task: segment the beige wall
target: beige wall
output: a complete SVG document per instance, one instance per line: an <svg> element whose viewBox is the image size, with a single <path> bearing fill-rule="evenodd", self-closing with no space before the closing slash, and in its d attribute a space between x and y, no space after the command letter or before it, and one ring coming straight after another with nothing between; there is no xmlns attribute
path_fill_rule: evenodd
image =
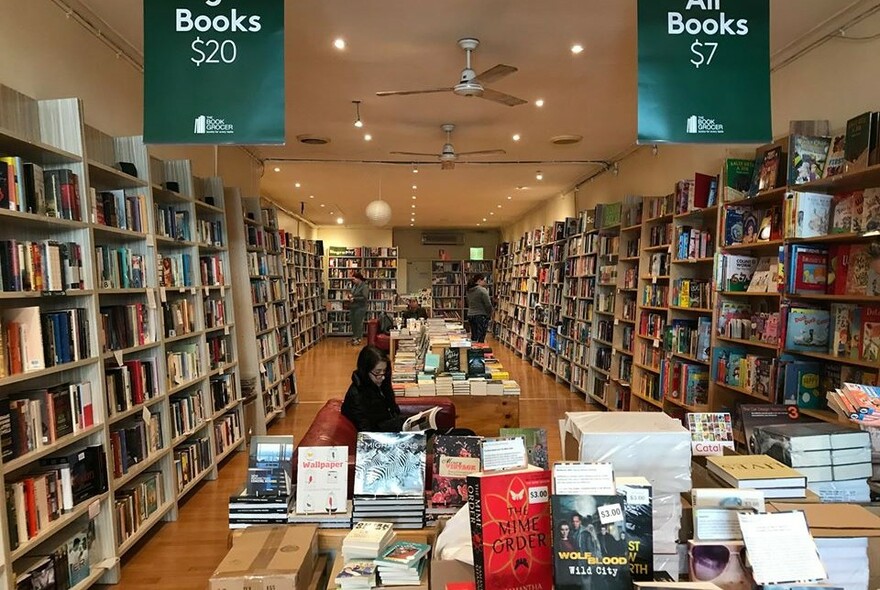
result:
<svg viewBox="0 0 880 590"><path fill-rule="evenodd" d="M502 229L502 241L508 241L517 240L524 233L541 226L551 224L555 221L561 221L568 217L574 217L578 210L576 206L574 192L552 197L535 207L518 220Z"/></svg>
<svg viewBox="0 0 880 590"><path fill-rule="evenodd" d="M843 130L848 119L869 110L880 110L880 77L876 73L880 51L880 38L869 41L848 41L836 39L827 42L784 67L774 71L771 76L773 129L774 138L788 135L789 120L829 119L832 130ZM620 175L605 173L579 188L576 211L593 207L598 203L616 202L627 195L654 195L672 192L676 180L692 177L694 172L718 174L724 158L753 153L748 146L684 146L660 145L657 157L653 156L649 147L645 145L619 163ZM518 239L523 232L565 217L565 209L559 207L559 196L549 198L544 204L502 229L504 240ZM847 30L849 36L871 36L880 28L880 12Z"/></svg>
<svg viewBox="0 0 880 590"><path fill-rule="evenodd" d="M140 135L143 129L143 75L123 59L117 59L113 51L87 31L49 0L3 0L5 18L0 19L0 83L37 99L78 97L83 100L86 123L113 136ZM256 164L243 150L233 147L219 147L216 168L214 147L183 146L179 147L157 146L150 151L162 159L192 159L194 174L203 177L217 175L223 177L224 185L240 187L244 194L258 194L259 178Z"/></svg>
<svg viewBox="0 0 880 590"><path fill-rule="evenodd" d="M454 245L434 246L425 246L421 244L422 229L393 229L393 244L398 247L398 257L409 261L425 260L433 260L439 258L439 250L444 249L448 254L450 259L455 260L469 259L471 247L482 247L484 251L484 259L494 259L496 250L499 240L499 232L493 229L484 231L466 230L447 230L460 232L464 234L464 244L459 246Z"/></svg>

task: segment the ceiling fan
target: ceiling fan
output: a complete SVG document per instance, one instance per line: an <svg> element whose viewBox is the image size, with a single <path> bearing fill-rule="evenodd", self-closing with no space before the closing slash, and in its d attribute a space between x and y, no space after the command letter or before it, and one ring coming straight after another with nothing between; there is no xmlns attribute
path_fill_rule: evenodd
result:
<svg viewBox="0 0 880 590"><path fill-rule="evenodd" d="M446 134L446 142L443 146L440 154L394 151L389 153L396 155L427 157L438 157L441 163L441 169L446 170L453 169L457 160L461 156L481 156L504 155L506 152L502 149L473 151L456 153L451 142L451 134L456 125L447 123L442 125L441 128Z"/></svg>
<svg viewBox="0 0 880 590"><path fill-rule="evenodd" d="M457 95L468 97L479 97L512 107L528 103L527 101L486 87L484 85L498 80L517 71L517 68L509 65L499 64L477 75L471 66L471 54L479 45L479 40L474 38L463 38L458 41L459 46L466 51L466 67L462 70L459 83L454 86L412 91L387 91L377 92L376 96L407 95L446 92L452 92Z"/></svg>

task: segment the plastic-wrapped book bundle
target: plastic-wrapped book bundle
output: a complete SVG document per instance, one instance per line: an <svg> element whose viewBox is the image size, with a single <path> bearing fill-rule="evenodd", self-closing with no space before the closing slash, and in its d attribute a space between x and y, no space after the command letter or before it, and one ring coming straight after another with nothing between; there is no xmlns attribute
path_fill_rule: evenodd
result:
<svg viewBox="0 0 880 590"><path fill-rule="evenodd" d="M681 493L691 490L691 439L689 431L678 421L662 413L639 413L569 412L561 423L565 461L606 462L612 464L615 476L643 476L653 484L653 525L654 569L666 571L677 580L680 562L677 544L682 513Z"/></svg>

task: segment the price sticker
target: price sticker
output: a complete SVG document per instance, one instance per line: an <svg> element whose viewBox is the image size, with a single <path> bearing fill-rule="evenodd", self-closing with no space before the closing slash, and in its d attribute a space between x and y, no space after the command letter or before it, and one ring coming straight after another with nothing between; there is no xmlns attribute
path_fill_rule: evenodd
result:
<svg viewBox="0 0 880 590"><path fill-rule="evenodd" d="M624 521L623 510L620 504L614 503L616 504L610 504L599 506L597 510L601 524L605 525Z"/></svg>
<svg viewBox="0 0 880 590"><path fill-rule="evenodd" d="M660 344L660 341L656 339L653 342L653 347L655 348L659 348Z"/></svg>
<svg viewBox="0 0 880 590"><path fill-rule="evenodd" d="M142 410L142 418L145 423L149 424L149 423L151 419L151 414L146 406Z"/></svg>
<svg viewBox="0 0 880 590"><path fill-rule="evenodd" d="M229 326L225 326L224 329L224 335L227 336L230 334L230 330Z"/></svg>
<svg viewBox="0 0 880 590"><path fill-rule="evenodd" d="M528 492L529 496L529 503L533 504L548 503L550 495L548 486L535 486L529 488Z"/></svg>
<svg viewBox="0 0 880 590"><path fill-rule="evenodd" d="M657 276L655 275L653 276L652 277L652 284L657 284Z"/></svg>
<svg viewBox="0 0 880 590"><path fill-rule="evenodd" d="M114 350L113 353L117 366L122 366L123 362L123 354L121 350Z"/></svg>
<svg viewBox="0 0 880 590"><path fill-rule="evenodd" d="M634 505L648 505L650 502L650 491L646 488L627 487L625 490L627 504Z"/></svg>

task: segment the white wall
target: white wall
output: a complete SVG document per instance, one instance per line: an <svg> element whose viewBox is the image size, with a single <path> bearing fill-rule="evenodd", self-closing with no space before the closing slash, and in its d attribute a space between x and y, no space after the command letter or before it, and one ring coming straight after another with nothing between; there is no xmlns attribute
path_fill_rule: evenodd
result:
<svg viewBox="0 0 880 590"><path fill-rule="evenodd" d="M553 197L535 207L515 222L502 228L502 241L511 241L519 239L524 233L541 226L551 224L555 221L575 216L579 209L576 205L574 191L560 196Z"/></svg>

